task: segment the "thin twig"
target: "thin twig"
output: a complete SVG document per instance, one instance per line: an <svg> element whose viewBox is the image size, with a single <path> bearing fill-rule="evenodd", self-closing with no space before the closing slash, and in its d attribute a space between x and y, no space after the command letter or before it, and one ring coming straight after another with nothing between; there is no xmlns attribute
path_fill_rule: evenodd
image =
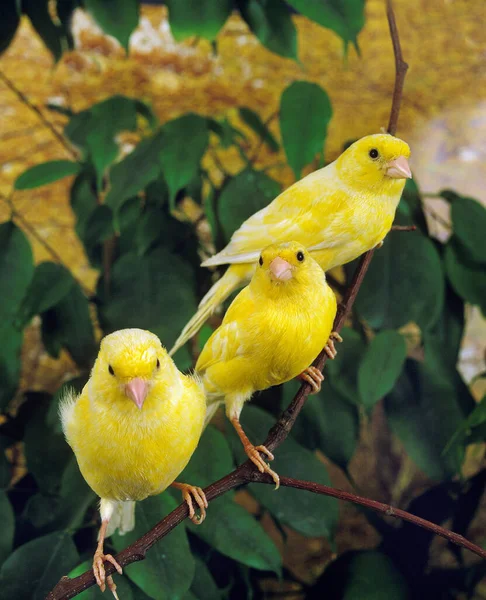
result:
<svg viewBox="0 0 486 600"><path fill-rule="evenodd" d="M0 70L0 78L11 91L19 98L22 103L28 107L31 111L35 113L40 120L51 132L73 158L73 159L77 161L79 157L74 149L69 144L64 137L42 113L39 108L32 103L23 92L19 90L11 80Z"/></svg>
<svg viewBox="0 0 486 600"><path fill-rule="evenodd" d="M387 130L390 134L395 135L397 127L398 120L402 98L405 77L408 69L408 65L403 59L399 36L392 4L392 0L386 0L387 16L391 38L393 46L395 61L395 81L391 112Z"/></svg>

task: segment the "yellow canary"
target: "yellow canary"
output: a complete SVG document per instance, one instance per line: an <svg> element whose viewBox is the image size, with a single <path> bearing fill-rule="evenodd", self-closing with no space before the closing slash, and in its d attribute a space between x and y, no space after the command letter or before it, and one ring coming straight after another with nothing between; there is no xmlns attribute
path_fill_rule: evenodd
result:
<svg viewBox="0 0 486 600"><path fill-rule="evenodd" d="M332 336L339 338L338 334L330 334L337 308L335 295L327 283L324 272L303 246L295 241L267 247L261 253L256 270L249 285L241 291L229 307L221 325L208 340L196 364L196 372L202 379L208 402L207 423L221 402L225 402L226 413L242 442L248 456L261 471L271 474L278 488L279 478L258 453L263 452L271 461L274 456L263 446L256 447L249 441L238 420L244 404L254 392L283 383L297 376L309 382L315 391L319 390L323 376L319 370L309 366L327 343L327 352L333 357L335 353Z"/></svg>
<svg viewBox="0 0 486 600"><path fill-rule="evenodd" d="M121 573L121 568L111 555L105 555L103 551L104 538L112 534L117 527L122 534L133 529L135 502L160 493L171 485L180 489L189 507L191 520L199 523L204 519L207 501L201 488L173 482L187 464L197 445L203 429L206 406L203 387L194 379L179 372L156 335L140 329L125 329L110 334L102 340L100 350L89 380L80 394L68 393L60 407L62 425L67 441L74 452L81 472L88 484L100 498L101 526L93 562L93 568L97 583L103 592L107 584L117 599L116 587L111 577L106 578L103 561L108 560ZM193 497L200 509L200 517L196 517L192 501Z"/></svg>
<svg viewBox="0 0 486 600"><path fill-rule="evenodd" d="M380 244L390 229L407 178L412 177L408 162L410 148L405 142L388 134L375 134L360 139L344 151L336 161L296 182L267 206L250 217L233 235L229 244L220 252L202 263L205 267L230 264L222 279L216 282L200 303L198 310L185 327L170 352L171 355L195 334L219 304L251 278L261 250L270 244L294 240L304 245L324 271L351 261L366 251Z"/></svg>

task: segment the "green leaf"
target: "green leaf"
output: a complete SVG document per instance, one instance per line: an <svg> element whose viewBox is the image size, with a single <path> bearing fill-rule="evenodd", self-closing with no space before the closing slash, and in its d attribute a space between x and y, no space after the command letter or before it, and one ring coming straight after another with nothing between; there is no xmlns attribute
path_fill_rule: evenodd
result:
<svg viewBox="0 0 486 600"><path fill-rule="evenodd" d="M137 0L85 0L85 7L104 32L116 38L128 54L129 40L130 36L137 26L139 19L139 5Z"/></svg>
<svg viewBox="0 0 486 600"><path fill-rule="evenodd" d="M197 448L188 464L178 479L204 488L231 472L234 468L234 464L230 448L224 435L219 431L210 425L205 430L201 438ZM181 497L179 491L177 496Z"/></svg>
<svg viewBox="0 0 486 600"><path fill-rule="evenodd" d="M167 0L167 4L169 11L169 20L171 31L176 41L180 41L193 36L201 37L213 41L230 15L232 10L232 2L229 0Z"/></svg>
<svg viewBox="0 0 486 600"><path fill-rule="evenodd" d="M336 500L328 497L290 488L281 488L276 492L272 485L252 484L248 487L252 493L279 521L288 525L300 533L309 536L324 536L329 539L333 538L338 518L338 505ZM271 466L276 472L286 476L312 481L330 486L330 480L325 466L313 453L299 445L292 437L288 437L276 453L276 457ZM247 406L241 414L241 423L250 440L256 444L262 443L275 421L274 417L254 406ZM246 458L240 439L232 432L231 441L238 458L242 463Z"/></svg>
<svg viewBox="0 0 486 600"><path fill-rule="evenodd" d="M451 205L451 217L454 234L456 238L464 248L472 261L480 263L486 263L486 251L483 234L486 229L486 209L477 201L471 198L466 197L462 197L453 201Z"/></svg>
<svg viewBox="0 0 486 600"><path fill-rule="evenodd" d="M175 199L177 192L187 185L197 174L201 160L206 150L209 140L208 120L198 115L190 113L184 115L165 124L162 129L162 147L159 153L159 157L162 167L162 171L169 188L171 209L175 208Z"/></svg>
<svg viewBox="0 0 486 600"><path fill-rule="evenodd" d="M319 449L331 460L346 471L349 462L354 454L359 437L359 414L357 405L351 402L344 396L333 388L327 378L322 385L321 392L308 398L294 427L292 433L300 444L311 450ZM284 406L288 405L300 386L295 380L284 385Z"/></svg>
<svg viewBox="0 0 486 600"><path fill-rule="evenodd" d="M226 149L233 145L238 145L238 140L247 140L246 136L239 129L235 128L227 118L224 118L219 120L208 118L207 120L209 131L217 135L222 147Z"/></svg>
<svg viewBox="0 0 486 600"><path fill-rule="evenodd" d="M460 456L443 455L443 449L462 421L463 415L453 384L427 365L407 360L405 369L391 393L385 398L385 411L391 427L401 440L407 452L414 462L432 479L441 480L452 477L460 469Z"/></svg>
<svg viewBox="0 0 486 600"><path fill-rule="evenodd" d="M44 312L51 308L62 300L70 290L74 283L73 277L70 273L64 266L51 262L42 262L37 265L34 272L34 275L20 308L19 315L22 325L25 326L34 315Z"/></svg>
<svg viewBox="0 0 486 600"><path fill-rule="evenodd" d="M76 217L75 231L82 241L84 237L87 223L90 216L98 205L98 201L96 193L96 181L94 172L90 169L83 169L75 179L70 191L70 199L71 207Z"/></svg>
<svg viewBox="0 0 486 600"><path fill-rule="evenodd" d="M15 189L20 190L24 190L36 188L53 182L68 176L77 174L81 168L80 164L72 161L64 160L55 160L42 163L28 169L17 178L14 184Z"/></svg>
<svg viewBox="0 0 486 600"><path fill-rule="evenodd" d="M62 57L63 48L67 48L67 41L63 33L63 29L52 21L49 11L48 4L48 0L22 0L22 10L29 18L34 28L52 54L56 62Z"/></svg>
<svg viewBox="0 0 486 600"><path fill-rule="evenodd" d="M184 526L179 526L164 538L163 544L155 544L147 554L145 560L127 567L126 573L129 578L148 595L155 600L165 600L169 598L179 598L189 590L194 575L195 565L190 549ZM177 506L176 502L167 494L161 494L136 503L135 529L122 536L117 533L112 537L115 548L118 552L125 548L143 535Z"/></svg>
<svg viewBox="0 0 486 600"><path fill-rule="evenodd" d="M373 329L397 329L410 322L416 322L423 331L433 327L442 312L444 297L444 279L442 266L439 254L432 241L418 232L392 233L387 236L383 247L376 251L369 269L361 287L355 305L358 312Z"/></svg>
<svg viewBox="0 0 486 600"><path fill-rule="evenodd" d="M114 236L113 212L109 206L103 204L95 207L87 219L83 234L81 238L85 247L86 252L92 265L102 269L103 253L103 242Z"/></svg>
<svg viewBox="0 0 486 600"><path fill-rule="evenodd" d="M7 323L0 330L2 340L2 344L0 350L0 380L2 384L0 387L0 410L5 409L12 399L18 387L20 377L21 361L21 350L23 339L23 333L16 327ZM3 292L7 291L7 287L3 287Z"/></svg>
<svg viewBox="0 0 486 600"><path fill-rule="evenodd" d="M43 402L38 402L30 419L25 427L24 440L24 451L28 469L34 477L41 491L51 494L56 493L59 489L62 474L72 456L72 452L66 443L63 434L55 431L47 425L47 416L49 408L49 398L45 398Z"/></svg>
<svg viewBox="0 0 486 600"><path fill-rule="evenodd" d="M260 117L259 114L248 108L243 107L239 109L239 114L241 118L262 140L268 146L271 151L276 152L279 150L279 144L267 126Z"/></svg>
<svg viewBox="0 0 486 600"><path fill-rule="evenodd" d="M179 256L171 253L166 249L158 247L143 256L128 252L120 257L113 265L109 298L103 292L104 283L102 277L98 285L99 307L99 315L102 325L107 332L129 327L138 327L149 330L159 336L164 346L169 347L173 344L181 329L197 308L193 284L194 276L193 268Z"/></svg>
<svg viewBox="0 0 486 600"><path fill-rule="evenodd" d="M371 411L377 401L382 398L391 391L401 372L406 358L407 350L405 341L402 335L395 331L383 331L374 338L368 346L364 358L359 366L358 377L358 383L360 398L367 411Z"/></svg>
<svg viewBox="0 0 486 600"><path fill-rule="evenodd" d="M280 104L280 126L283 144L288 162L294 172L296 180L300 178L302 169L312 161L317 153L324 153L324 146L327 135L327 128L332 115L332 108L328 95L319 85L302 81L297 81L288 86L282 94Z"/></svg>
<svg viewBox="0 0 486 600"><path fill-rule="evenodd" d="M234 494L230 493L211 502L209 509L215 518L211 519L210 516L200 525L189 524L189 529L195 534L219 552L249 567L261 570L268 570L279 574L281 569L281 558L276 546L257 521L242 507L233 501Z"/></svg>
<svg viewBox="0 0 486 600"><path fill-rule="evenodd" d="M60 578L72 569L79 561L79 556L71 536L65 532L56 532L51 534L35 539L17 548L4 563L0 571L0 600L6 600L19 599L44 600L47 595L58 582Z"/></svg>
<svg viewBox="0 0 486 600"><path fill-rule="evenodd" d="M336 561L331 563L312 589L310 597L315 599L324 597L328 600L406 600L410 598L407 582L390 558L382 552L371 550L369 551L355 551L343 553Z"/></svg>
<svg viewBox="0 0 486 600"><path fill-rule="evenodd" d="M136 129L136 108L133 100L123 96L115 95L91 108L91 126L86 139L88 150L97 173L98 189L103 189L103 178L106 169L115 159L120 151L114 137L121 131L128 130L132 131Z"/></svg>
<svg viewBox="0 0 486 600"><path fill-rule="evenodd" d="M266 48L284 57L291 58L297 60L297 32L295 27L289 10L285 3L280 0L241 0L238 4L242 16L252 31Z"/></svg>
<svg viewBox="0 0 486 600"><path fill-rule="evenodd" d="M331 29L341 37L345 43L350 42L357 45L357 36L363 27L365 22L364 7L364 0L324 0L320 2L313 0L287 0L290 5L300 13L315 22L324 27Z"/></svg>
<svg viewBox="0 0 486 600"><path fill-rule="evenodd" d="M28 240L22 231L11 221L0 224L0 283L2 290L2 298L0 304L0 328L7 326L14 319L31 281L34 270L32 250Z"/></svg>
<svg viewBox="0 0 486 600"><path fill-rule="evenodd" d="M483 313L486 314L486 270L484 266L473 262L467 257L454 236L452 236L445 247L444 261L446 271L448 278L456 292L466 301L471 303L479 305Z"/></svg>
<svg viewBox="0 0 486 600"><path fill-rule="evenodd" d="M270 203L280 192L280 185L261 171L255 171L249 166L231 179L224 187L219 198L217 207L219 220L226 240L228 241L234 232L245 220L256 212Z"/></svg>
<svg viewBox="0 0 486 600"><path fill-rule="evenodd" d="M346 398L353 403L358 404L359 400L358 381L358 373L359 365L365 353L366 349L365 343L359 334L355 331L349 328L345 327L341 332L343 343L338 345L338 352L335 360L326 362L326 367L332 387Z"/></svg>
<svg viewBox="0 0 486 600"><path fill-rule="evenodd" d="M478 428L486 422L486 395L482 399L462 422L452 436L445 447L443 453L444 454L448 453L452 446L455 444L464 442L466 438L474 434L474 429Z"/></svg>
<svg viewBox="0 0 486 600"><path fill-rule="evenodd" d="M97 346L94 336L93 326L90 318L89 303L78 284L74 282L73 286L60 302L46 312L42 314L42 332L43 340L49 352L55 356L54 350L64 346L77 364L86 367L91 367L97 352Z"/></svg>
<svg viewBox="0 0 486 600"><path fill-rule="evenodd" d="M423 333L423 341L425 353L425 362L438 371L443 371L445 376L448 377L451 371L455 370L457 365L461 342L463 335L465 322L464 307L464 302L455 292L447 281L446 285L444 306L438 321L431 329Z"/></svg>
<svg viewBox="0 0 486 600"><path fill-rule="evenodd" d="M14 512L7 495L4 491L0 491L0 529L2 533L0 537L0 566L5 561L12 551L15 526L15 517Z"/></svg>
<svg viewBox="0 0 486 600"><path fill-rule="evenodd" d="M18 5L18 0L4 0L2 4L2 11L0 21L0 55L8 48L15 35L20 21L20 17Z"/></svg>
<svg viewBox="0 0 486 600"><path fill-rule="evenodd" d="M424 235L428 235L428 228L423 208L423 203L419 188L413 179L407 179L405 187L397 210L410 218L410 224L415 224Z"/></svg>
<svg viewBox="0 0 486 600"><path fill-rule="evenodd" d="M119 209L127 199L134 197L139 192L159 177L161 168L159 156L162 140L162 136L157 134L153 137L142 140L133 151L122 160L110 169L110 188L105 200L106 204L108 205L115 211Z"/></svg>
<svg viewBox="0 0 486 600"><path fill-rule="evenodd" d="M195 558L196 567L195 572L194 579L191 586L191 591L198 600L217 600L222 597L222 590L219 589L214 580L205 562L200 557L196 555Z"/></svg>

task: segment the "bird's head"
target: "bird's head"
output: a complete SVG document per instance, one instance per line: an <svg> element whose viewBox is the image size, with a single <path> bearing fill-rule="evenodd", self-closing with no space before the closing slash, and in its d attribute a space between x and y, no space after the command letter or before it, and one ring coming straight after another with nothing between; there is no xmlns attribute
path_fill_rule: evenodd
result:
<svg viewBox="0 0 486 600"><path fill-rule="evenodd" d="M371 189L379 193L400 194L407 179L412 177L408 161L411 152L408 144L400 139L389 134L375 134L361 138L346 149L336 161L336 166L340 179L347 185L356 189Z"/></svg>
<svg viewBox="0 0 486 600"><path fill-rule="evenodd" d="M260 286L264 286L268 291L275 290L297 291L300 285L312 284L317 278L323 278L323 272L304 246L296 242L287 242L268 246L261 252L254 277L255 282Z"/></svg>
<svg viewBox="0 0 486 600"><path fill-rule="evenodd" d="M163 383L164 379L169 378L175 367L157 336L147 331L133 328L116 331L106 336L101 342L100 350L91 375L95 379L97 388L103 392L102 396L107 400L124 403L127 408L134 405L141 410L152 388L159 383Z"/></svg>

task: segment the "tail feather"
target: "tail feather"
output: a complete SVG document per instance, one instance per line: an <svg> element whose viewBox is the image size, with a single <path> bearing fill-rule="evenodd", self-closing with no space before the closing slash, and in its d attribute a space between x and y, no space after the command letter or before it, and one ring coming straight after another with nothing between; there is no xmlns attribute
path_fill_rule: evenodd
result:
<svg viewBox="0 0 486 600"><path fill-rule="evenodd" d="M197 311L184 328L169 353L170 356L174 355L176 351L182 347L187 341L197 333L204 323L211 315L218 306L235 290L242 286L248 280L251 275L253 268L253 264L245 264L243 265L231 265L225 273L222 278L217 281L203 298L200 303Z"/></svg>
<svg viewBox="0 0 486 600"><path fill-rule="evenodd" d="M123 535L128 532L133 530L135 526L135 501L127 501L121 502L120 500L117 504L107 526L106 537L110 536L118 529L119 534Z"/></svg>

